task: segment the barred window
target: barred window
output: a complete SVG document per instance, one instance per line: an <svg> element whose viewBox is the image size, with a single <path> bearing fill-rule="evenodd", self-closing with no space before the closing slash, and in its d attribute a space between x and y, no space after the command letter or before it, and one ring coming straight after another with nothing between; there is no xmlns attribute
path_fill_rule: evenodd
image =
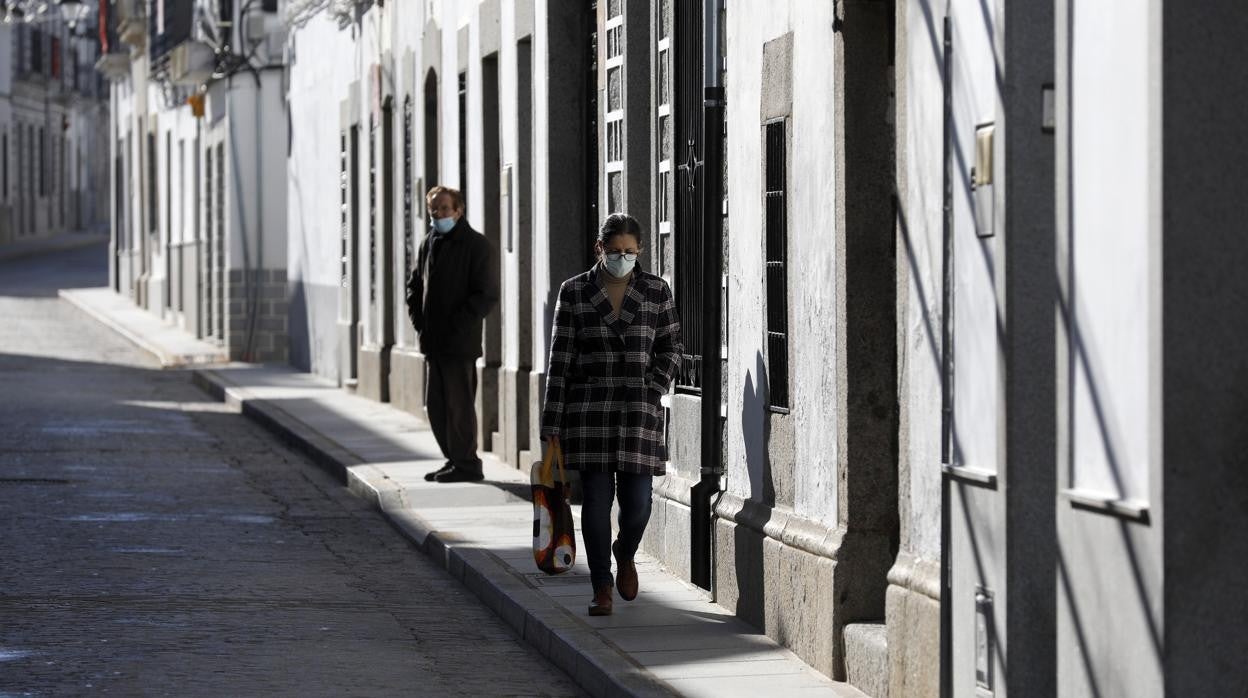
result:
<svg viewBox="0 0 1248 698"><path fill-rule="evenodd" d="M216 181L215 198L217 230L216 235L216 248L214 254L214 266L216 273L215 283L220 304L217 309L217 318L216 337L223 340L225 336L225 226L225 155L223 142L216 145Z"/></svg>
<svg viewBox="0 0 1248 698"><path fill-rule="evenodd" d="M377 195L378 162L376 142L377 137L377 123L375 117L370 117L369 128L369 268L369 303L377 301L377 243L379 233L377 223Z"/></svg>
<svg viewBox="0 0 1248 698"><path fill-rule="evenodd" d="M699 393L702 386L702 362L712 338L704 336L703 323L704 294L711 290L718 291L718 280L704 280L702 266L704 247L702 167L704 118L703 108L702 53L703 48L701 6L691 2L675 2L672 10L674 14L672 94L674 196L672 238L675 280L675 299L678 307L685 350L676 383L684 392Z"/></svg>
<svg viewBox="0 0 1248 698"><path fill-rule="evenodd" d="M765 198L766 266L769 405L772 409L785 410L789 408L789 385L787 319L787 249L786 132L784 119L765 124L766 153Z"/></svg>
<svg viewBox="0 0 1248 698"><path fill-rule="evenodd" d="M458 187L465 202L466 202L469 194L468 189L468 167L467 152L468 140L467 82L467 73L460 73L458 77L458 114L459 180Z"/></svg>
<svg viewBox="0 0 1248 698"><path fill-rule="evenodd" d="M215 286L212 272L214 264L213 256L214 220L213 194L214 190L214 157L213 150L210 146L205 152L204 187L203 198L207 200L204 208L205 220L204 228L207 232L208 241L205 245L202 258L204 267L205 281L205 302L204 335L210 337L214 335L216 325L213 300Z"/></svg>
<svg viewBox="0 0 1248 698"><path fill-rule="evenodd" d="M655 49L655 89L654 96L656 127L654 150L657 156L655 166L655 213L656 247L654 253L654 270L668 281L672 282L673 261L670 257L672 228L672 191L673 145L671 67L672 41L669 35L672 21L672 8L669 0L657 3L654 21L657 33Z"/></svg>
<svg viewBox="0 0 1248 698"><path fill-rule="evenodd" d="M409 275L413 267L414 247L414 209L412 173L413 163L413 112L412 101L410 95L405 98L403 109L403 190L404 224L404 276ZM345 158L345 139L344 141L344 160ZM344 240L346 227L344 222Z"/></svg>
<svg viewBox="0 0 1248 698"><path fill-rule="evenodd" d="M348 142L346 132L341 132L340 137L340 179L339 183L340 193L340 286L345 289L350 288L351 284L350 265L350 222L349 218L350 204Z"/></svg>

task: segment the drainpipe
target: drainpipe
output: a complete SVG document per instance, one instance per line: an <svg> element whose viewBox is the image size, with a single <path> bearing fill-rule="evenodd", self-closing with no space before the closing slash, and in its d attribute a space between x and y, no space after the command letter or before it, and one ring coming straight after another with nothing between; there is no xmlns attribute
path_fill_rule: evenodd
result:
<svg viewBox="0 0 1248 698"><path fill-rule="evenodd" d="M952 97L952 32L949 11L947 7L943 27L943 200L942 239L942 358L942 464L953 464L952 423L952 391L953 309L952 304L954 284L952 236L953 232ZM952 621L951 584L951 484L949 476L942 467L941 486L940 635L940 697L947 698L953 696L952 673L952 648L951 625Z"/></svg>
<svg viewBox="0 0 1248 698"><path fill-rule="evenodd" d="M691 489L691 582L705 589L711 589L713 499L719 491L722 472L721 379L722 367L721 344L722 256L722 204L723 200L722 149L724 110L724 90L721 82L720 23L722 0L704 0L703 28L704 36L704 117L702 179L703 191L703 256L702 277L708 290L703 297L703 324L705 343L702 365L701 426L701 478Z"/></svg>

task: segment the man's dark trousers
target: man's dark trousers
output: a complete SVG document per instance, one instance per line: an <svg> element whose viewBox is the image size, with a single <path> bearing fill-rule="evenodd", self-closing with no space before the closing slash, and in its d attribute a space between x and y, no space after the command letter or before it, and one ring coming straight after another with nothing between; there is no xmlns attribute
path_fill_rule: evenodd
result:
<svg viewBox="0 0 1248 698"><path fill-rule="evenodd" d="M431 429L444 456L456 469L478 475L482 473L482 462L477 453L477 424L475 408L475 398L477 387L476 359L467 358L439 358L427 357L428 373L426 399L426 407Z"/></svg>

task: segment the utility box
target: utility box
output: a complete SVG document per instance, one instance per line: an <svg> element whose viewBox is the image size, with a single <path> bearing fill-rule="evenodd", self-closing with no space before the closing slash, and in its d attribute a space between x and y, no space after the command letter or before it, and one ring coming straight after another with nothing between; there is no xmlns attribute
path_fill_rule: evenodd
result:
<svg viewBox="0 0 1248 698"><path fill-rule="evenodd" d="M208 81L212 74L215 62L214 52L208 45L195 41L186 41L178 45L171 50L169 56L169 78L176 85L189 86L198 85Z"/></svg>
<svg viewBox="0 0 1248 698"><path fill-rule="evenodd" d="M979 238L994 236L995 203L994 194L994 134L995 128L993 122L977 126L975 137L975 158L971 176L976 234Z"/></svg>

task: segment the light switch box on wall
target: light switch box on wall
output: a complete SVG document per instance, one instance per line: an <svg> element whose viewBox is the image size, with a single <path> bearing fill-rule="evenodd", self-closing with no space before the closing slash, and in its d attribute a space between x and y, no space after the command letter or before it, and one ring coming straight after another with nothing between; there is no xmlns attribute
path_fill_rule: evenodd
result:
<svg viewBox="0 0 1248 698"><path fill-rule="evenodd" d="M991 237L994 233L994 201L993 189L994 173L994 123L988 123L976 126L975 143L975 157L971 175L971 187L973 194L973 202L976 233L979 237Z"/></svg>

